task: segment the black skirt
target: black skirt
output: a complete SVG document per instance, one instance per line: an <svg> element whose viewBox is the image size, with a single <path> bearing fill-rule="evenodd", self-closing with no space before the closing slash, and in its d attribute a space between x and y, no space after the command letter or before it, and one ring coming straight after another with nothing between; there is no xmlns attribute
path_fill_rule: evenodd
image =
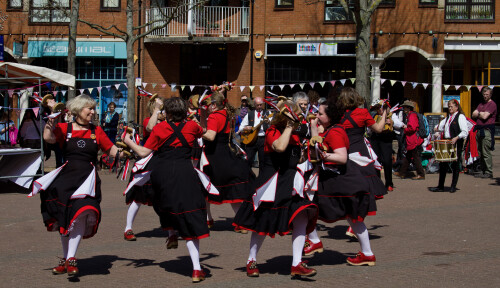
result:
<svg viewBox="0 0 500 288"><path fill-rule="evenodd" d="M153 187L150 180L141 186L136 185L131 188L130 189L125 196L125 201L127 205L134 202L145 205L152 206L152 201L154 194ZM139 173L145 171L150 171L154 165L154 162L156 159L154 155L152 157L143 169L135 173ZM131 182L134 176L134 173L132 173L129 179L129 183Z"/></svg>
<svg viewBox="0 0 500 288"><path fill-rule="evenodd" d="M300 155L300 147L288 147L285 153L273 153L265 154L262 172L256 179L254 187L254 192L266 183L278 172L277 184L274 190L275 194L275 198L274 202L262 202L255 211L254 206L253 195L245 200L236 215L234 221L233 226L255 232L261 235L267 235L274 238L275 234L284 235L288 234L293 228L293 220L299 213L304 211L308 217L307 233L312 232L315 227L318 215L318 210L316 205L309 200L298 195L293 195L293 186L294 180L297 170L297 166Z"/></svg>
<svg viewBox="0 0 500 288"><path fill-rule="evenodd" d="M252 193L252 183L255 179L255 176L248 165L245 160L239 157L230 149L228 139L228 134L218 134L213 142L206 141L205 145L204 152L209 164L203 167L203 172L209 177L212 184L216 187L220 194L216 195L208 194L208 201L213 204L232 203L237 203L242 202L250 197Z"/></svg>

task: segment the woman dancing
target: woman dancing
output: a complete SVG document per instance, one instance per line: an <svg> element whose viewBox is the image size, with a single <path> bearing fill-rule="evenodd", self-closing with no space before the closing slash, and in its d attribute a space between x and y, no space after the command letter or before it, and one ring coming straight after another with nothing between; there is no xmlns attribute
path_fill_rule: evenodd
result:
<svg viewBox="0 0 500 288"><path fill-rule="evenodd" d="M233 224L237 228L252 231L249 256L247 262L246 270L249 277L259 277L259 271L256 264L257 254L264 240L266 235L272 238L277 234L281 236L292 233L293 258L290 275L310 277L316 275L316 270L308 267L302 260L302 251L304 244L306 232L310 233L315 227L317 218L317 206L301 194L294 190L294 178L297 173L297 167L301 154L300 139L295 131L301 122L292 120L283 114L275 115L271 121L271 125L266 132L264 161L262 171L255 182L255 194L247 198L236 215ZM291 101L280 101L277 108L290 107L296 115L300 113L300 108Z"/></svg>
<svg viewBox="0 0 500 288"><path fill-rule="evenodd" d="M78 274L76 254L81 239L90 238L96 234L101 218L101 211L100 206L101 198L100 179L95 167L99 149L110 155L117 155L118 149L110 140L101 128L90 123L95 113L96 102L89 95L81 95L69 101L67 107L76 120L72 123L60 123L54 126L55 118L49 119L44 128L43 135L45 141L52 144L57 143L62 149L64 153L65 164L59 168L35 181L30 197L40 192L41 202L41 209L43 220L48 231L59 231L63 249L63 258L59 261L59 265L52 269L53 274L66 274L73 276Z"/></svg>

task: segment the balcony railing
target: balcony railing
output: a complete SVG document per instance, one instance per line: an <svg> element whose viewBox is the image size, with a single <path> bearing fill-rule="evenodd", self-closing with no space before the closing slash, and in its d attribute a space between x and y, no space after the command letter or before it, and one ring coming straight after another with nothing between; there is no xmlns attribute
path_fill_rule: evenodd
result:
<svg viewBox="0 0 500 288"><path fill-rule="evenodd" d="M445 20L450 21L494 21L494 1L482 0L447 0L445 10Z"/></svg>
<svg viewBox="0 0 500 288"><path fill-rule="evenodd" d="M208 6L206 7L196 7L192 9L193 17L193 27L192 32L194 36L224 37L249 36L249 7L226 7ZM152 32L148 37L188 36L188 9L186 6L178 7L155 8L146 10L146 23L152 23L146 28L149 29L165 25L167 19L171 19L167 26Z"/></svg>

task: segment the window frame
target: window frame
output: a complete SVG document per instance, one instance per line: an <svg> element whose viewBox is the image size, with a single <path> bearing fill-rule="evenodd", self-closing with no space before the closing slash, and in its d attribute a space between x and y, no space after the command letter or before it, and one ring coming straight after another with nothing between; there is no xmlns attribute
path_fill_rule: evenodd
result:
<svg viewBox="0 0 500 288"><path fill-rule="evenodd" d="M339 4L337 0L332 0L332 2L333 2L337 1L337 4L333 3L332 4L328 4L328 1L325 1L324 10L324 23L330 24L333 23L354 23L354 19L351 19L347 13L345 14L346 18L345 20L335 19L337 20L326 20L327 10L329 7L334 8L340 8L345 12L344 8Z"/></svg>
<svg viewBox="0 0 500 288"><path fill-rule="evenodd" d="M294 4L295 4L294 2L296 1L292 0L288 0L292 2L291 4L285 5L277 3L281 0L275 0L275 7L273 8L281 10L285 9L286 10L290 9L294 9Z"/></svg>
<svg viewBox="0 0 500 288"><path fill-rule="evenodd" d="M432 0L435 2L422 2L422 0L419 0L419 8L437 8L438 6L438 2L440 1L436 0Z"/></svg>
<svg viewBox="0 0 500 288"><path fill-rule="evenodd" d="M116 7L104 7L104 1L107 1L105 0L100 0L100 11L103 12L120 12L121 10L121 0L118 0L118 6Z"/></svg>
<svg viewBox="0 0 500 288"><path fill-rule="evenodd" d="M459 22L464 23L462 22L471 23L495 23L495 6L496 0L485 0L482 2L474 2L471 0L466 0L466 3L461 2L452 2L452 0L445 0L444 15L444 22L447 23ZM472 6L476 6L478 5L490 5L490 9L491 19L471 19L471 11ZM449 19L447 18L448 14L448 6L462 6L466 7L468 18L463 19L457 18Z"/></svg>
<svg viewBox="0 0 500 288"><path fill-rule="evenodd" d="M53 12L59 9L57 9L53 7L45 8L33 7L34 3L35 0L30 0L29 5L29 25L37 25L41 26L48 25L68 25L70 21L69 16L67 17L67 21L57 22L53 20L55 16ZM35 10L44 11L44 10L48 11L50 20L46 22L37 21L33 21L33 11ZM63 8L67 9L69 15L71 11L71 0L67 0L68 2L68 6ZM54 2L54 0L45 0L49 4Z"/></svg>
<svg viewBox="0 0 500 288"><path fill-rule="evenodd" d="M20 6L12 6L11 4L12 0L7 0L7 4L6 11L15 11L22 10L24 6L24 1L22 0L20 0Z"/></svg>

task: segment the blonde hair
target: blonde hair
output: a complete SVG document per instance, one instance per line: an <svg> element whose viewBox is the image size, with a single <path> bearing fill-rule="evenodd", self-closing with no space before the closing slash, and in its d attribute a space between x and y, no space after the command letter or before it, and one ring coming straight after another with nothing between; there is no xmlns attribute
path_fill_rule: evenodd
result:
<svg viewBox="0 0 500 288"><path fill-rule="evenodd" d="M95 109L97 103L96 102L93 98L86 94L81 94L81 95L74 98L68 101L66 106L67 106L69 112L74 116L78 116L81 111L86 107L93 108Z"/></svg>
<svg viewBox="0 0 500 288"><path fill-rule="evenodd" d="M354 88L350 87L347 87L342 89L338 98L337 103L337 104L341 110L351 110L356 108L364 104L364 98L359 95L359 94Z"/></svg>

